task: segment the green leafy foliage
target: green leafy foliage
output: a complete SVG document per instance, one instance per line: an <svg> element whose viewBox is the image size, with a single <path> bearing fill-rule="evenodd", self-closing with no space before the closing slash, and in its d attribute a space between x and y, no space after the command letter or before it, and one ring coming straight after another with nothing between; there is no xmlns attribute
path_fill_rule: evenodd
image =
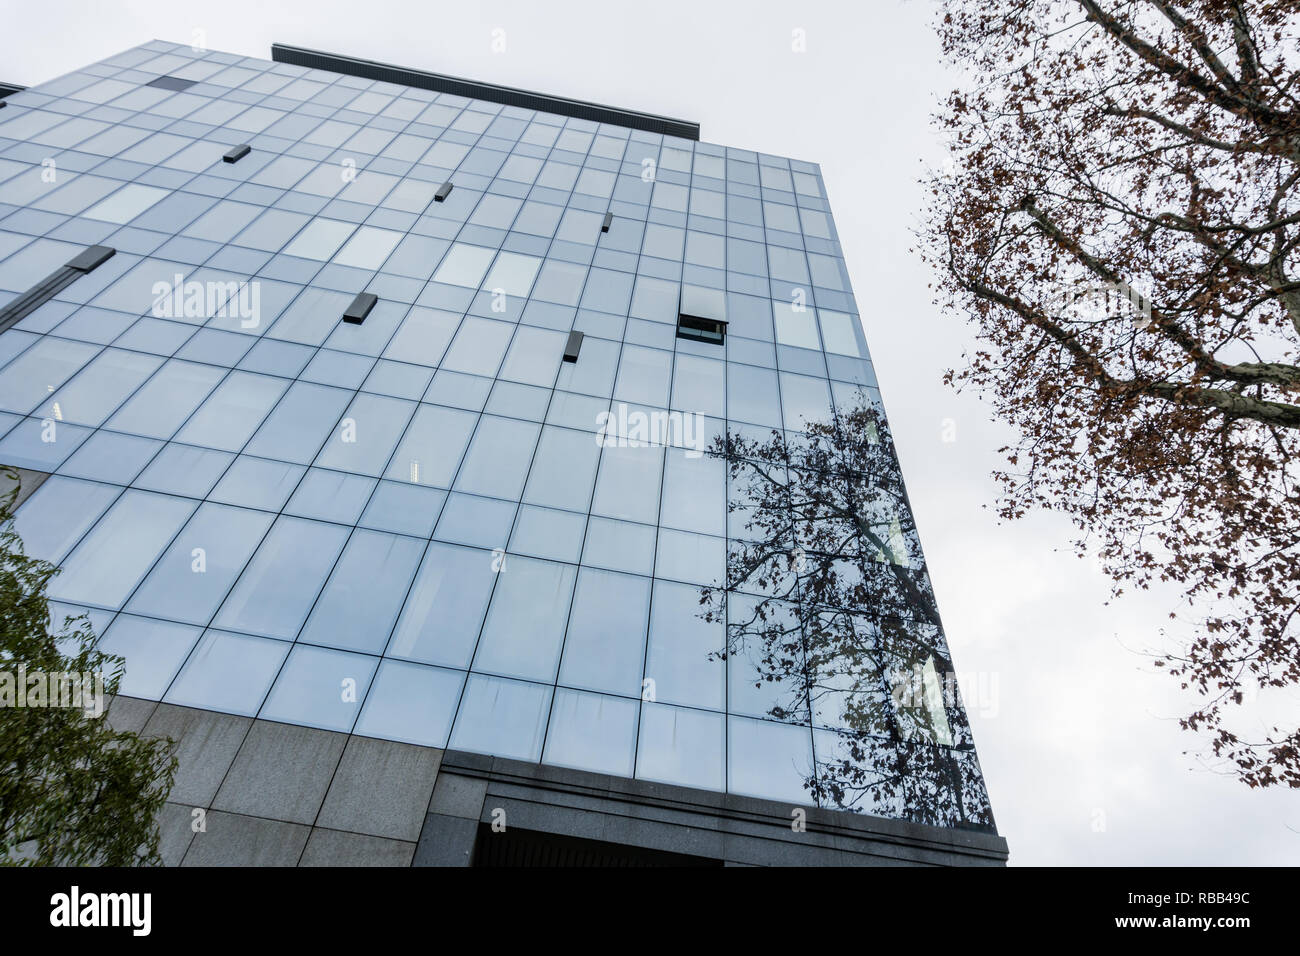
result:
<svg viewBox="0 0 1300 956"><path fill-rule="evenodd" d="M25 689L16 685L20 674L39 687L46 674L103 674L102 693L109 698L119 691L125 660L102 652L86 616L68 618L54 630L45 589L60 569L26 554L11 521L17 487L0 500L0 676L8 676L0 706L0 863L8 865L159 865L157 816L173 784L177 763L168 739L142 739L134 733L114 730L91 706L16 706Z"/></svg>

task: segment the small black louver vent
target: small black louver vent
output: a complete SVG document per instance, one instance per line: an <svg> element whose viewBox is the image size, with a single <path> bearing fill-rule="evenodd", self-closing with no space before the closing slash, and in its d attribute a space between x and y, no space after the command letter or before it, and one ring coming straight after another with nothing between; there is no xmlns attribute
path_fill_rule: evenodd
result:
<svg viewBox="0 0 1300 956"><path fill-rule="evenodd" d="M6 331L51 299L81 276L92 271L115 254L115 250L110 247L97 245L88 247L60 268L6 306L0 309L0 332Z"/></svg>
<svg viewBox="0 0 1300 956"><path fill-rule="evenodd" d="M372 293L363 292L358 294L343 315L343 321L352 324L362 324L377 302L377 296Z"/></svg>

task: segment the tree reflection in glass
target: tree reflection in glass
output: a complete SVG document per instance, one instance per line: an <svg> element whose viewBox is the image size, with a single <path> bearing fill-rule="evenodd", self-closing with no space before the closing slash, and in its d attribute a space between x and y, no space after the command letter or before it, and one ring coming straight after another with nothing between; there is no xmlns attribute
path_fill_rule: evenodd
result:
<svg viewBox="0 0 1300 956"><path fill-rule="evenodd" d="M766 718L793 723L812 721L816 759L803 784L818 805L898 817L934 825L992 829L993 819L885 416L861 389L855 405L832 412L827 421L805 422L803 433L772 431L766 441L734 433L716 438L708 453L727 464L734 534L729 551L725 586L704 587L700 594L702 618L727 624L726 648L715 656L730 659L768 703Z"/></svg>

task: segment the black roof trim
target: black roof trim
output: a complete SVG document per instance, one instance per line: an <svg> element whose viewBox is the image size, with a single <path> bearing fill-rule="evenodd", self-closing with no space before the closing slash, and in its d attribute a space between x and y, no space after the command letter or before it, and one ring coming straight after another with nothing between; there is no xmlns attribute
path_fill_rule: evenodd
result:
<svg viewBox="0 0 1300 956"><path fill-rule="evenodd" d="M507 87L276 43L272 43L272 61L360 77L546 112L698 141L701 129L698 123Z"/></svg>
<svg viewBox="0 0 1300 956"><path fill-rule="evenodd" d="M3 98L26 89L26 87L14 84L0 82L0 98Z"/></svg>

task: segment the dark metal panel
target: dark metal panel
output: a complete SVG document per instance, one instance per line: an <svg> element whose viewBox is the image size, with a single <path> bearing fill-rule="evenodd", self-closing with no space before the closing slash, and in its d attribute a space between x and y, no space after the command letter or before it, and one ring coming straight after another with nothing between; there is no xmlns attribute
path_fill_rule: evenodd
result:
<svg viewBox="0 0 1300 956"><path fill-rule="evenodd" d="M168 75L162 75L144 84L148 86L165 89L173 91L183 91L194 85L196 81L181 78Z"/></svg>
<svg viewBox="0 0 1300 956"><path fill-rule="evenodd" d="M721 860L556 834L508 828L494 832L490 823L481 823L479 827L471 865L475 867L722 867Z"/></svg>
<svg viewBox="0 0 1300 956"><path fill-rule="evenodd" d="M790 803L558 768L535 763L449 750L442 754L438 789L450 776L486 782L478 823L493 823L499 813L510 830L609 843L617 846L686 855L733 864L788 865L1006 865L1007 843L990 828L940 827L834 809L804 807L805 829L793 828ZM439 854L453 854L459 865L483 865L474 852L475 836L462 829L450 835L443 824L452 818L430 810L413 865L427 865Z"/></svg>

